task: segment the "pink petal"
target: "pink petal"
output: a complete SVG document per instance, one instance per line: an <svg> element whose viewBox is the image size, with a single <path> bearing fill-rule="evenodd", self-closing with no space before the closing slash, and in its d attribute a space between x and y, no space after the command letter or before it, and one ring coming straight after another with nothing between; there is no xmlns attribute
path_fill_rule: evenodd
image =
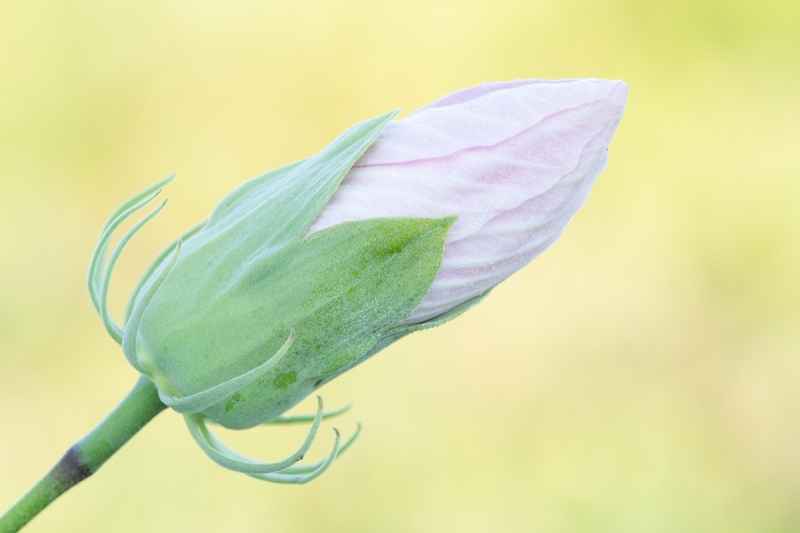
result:
<svg viewBox="0 0 800 533"><path fill-rule="evenodd" d="M309 233L346 221L389 216L441 217L456 214L460 217L448 234L441 269L424 301L404 323L418 323L434 317L482 293L523 267L556 240L569 220L586 200L591 186L606 164L607 148L623 112L628 88L620 81L581 79L555 81L525 80L503 83L488 83L451 94L419 110L404 119L388 124L377 141L359 160L310 229Z"/></svg>

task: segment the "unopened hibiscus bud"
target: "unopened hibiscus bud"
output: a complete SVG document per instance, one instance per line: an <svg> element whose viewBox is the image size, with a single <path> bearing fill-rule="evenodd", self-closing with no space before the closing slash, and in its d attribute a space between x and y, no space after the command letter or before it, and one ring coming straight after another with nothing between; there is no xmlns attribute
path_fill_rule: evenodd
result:
<svg viewBox="0 0 800 533"><path fill-rule="evenodd" d="M237 430L272 421L322 385L406 334L451 320L476 303L490 290L553 243L587 196L592 183L605 166L607 148L624 108L627 87L621 82L596 80L528 81L487 84L450 95L393 124L393 112L351 127L322 152L244 183L221 201L208 220L176 241L153 264L133 294L123 328L109 316L106 303L110 275L122 249L137 230L163 207L163 203L122 238L103 274L100 265L112 233L126 218L152 200L171 177L134 197L112 216L101 236L89 275L90 292L109 332L120 343L129 362L157 386L162 401L184 415L195 439L212 458L224 466L271 481L308 480L320 474L336 456L339 439L327 460L304 470L291 466L308 448L323 416L321 402L308 439L291 458L274 464L249 461L227 449L206 429L206 419Z"/></svg>

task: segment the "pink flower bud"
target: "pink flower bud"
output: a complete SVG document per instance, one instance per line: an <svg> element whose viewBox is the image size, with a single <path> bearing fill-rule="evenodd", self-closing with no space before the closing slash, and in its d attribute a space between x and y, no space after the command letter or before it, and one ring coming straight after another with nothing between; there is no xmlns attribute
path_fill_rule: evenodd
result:
<svg viewBox="0 0 800 533"><path fill-rule="evenodd" d="M554 81L530 80L490 83L452 93L405 118L388 124L378 139L357 162L309 230L309 234L342 222L381 217L402 216L437 218L458 214L459 219L449 231L439 272L424 300L404 324L413 324L429 320L489 290L535 258L558 238L568 222L586 200L591 186L607 163L607 150L625 106L628 86L620 81L579 79Z"/></svg>

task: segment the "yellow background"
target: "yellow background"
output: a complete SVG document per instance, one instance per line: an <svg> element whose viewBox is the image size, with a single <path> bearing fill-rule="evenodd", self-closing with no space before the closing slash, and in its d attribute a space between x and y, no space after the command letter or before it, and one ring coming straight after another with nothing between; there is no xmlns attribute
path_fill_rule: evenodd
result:
<svg viewBox="0 0 800 533"><path fill-rule="evenodd" d="M583 77L620 78L631 85L627 111L610 149L610 162L586 205L553 248L497 289L488 300L451 325L409 337L322 390L328 405L356 404L337 424L346 434L362 420L363 438L320 479L304 487L269 485L217 467L196 447L178 414L164 412L91 479L69 492L33 521L28 531L527 532L787 532L800 530L800 9L793 0L642 2L638 0L351 1L3 0L0 4L0 508L6 509L123 396L136 377L92 310L82 281L95 240L108 213L128 196L175 169L169 208L126 250L112 286L112 309L119 315L129 291L150 259L170 238L209 213L218 199L246 178L316 152L351 124L396 107L412 110L451 91L494 79ZM275 428L223 435L233 444L263 459L279 459L299 442L303 428ZM310 456L323 456L333 440L328 422Z"/></svg>

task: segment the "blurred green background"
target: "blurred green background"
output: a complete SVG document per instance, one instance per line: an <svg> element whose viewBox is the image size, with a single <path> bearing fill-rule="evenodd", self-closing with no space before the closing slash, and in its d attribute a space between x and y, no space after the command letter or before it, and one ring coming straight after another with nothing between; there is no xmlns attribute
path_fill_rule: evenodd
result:
<svg viewBox="0 0 800 533"><path fill-rule="evenodd" d="M170 238L209 213L220 197L247 178L318 151L349 125L398 106L410 111L451 91L494 79L582 77L618 78L630 84L628 109L610 149L610 162L587 204L554 247L455 323L407 338L322 390L329 407L353 401L355 408L335 424L348 433L359 419L366 426L359 442L322 478L302 488L270 485L218 468L195 446L178 414L164 412L92 478L57 501L30 525L29 531L517 532L787 532L800 530L800 7L792 0L639 2L635 0L445 1L144 1L1 0L0 19L0 509L8 508L80 437L106 414L135 382L135 375L94 314L82 281L94 243L107 214L129 195L174 170L179 172L167 210L127 249L112 285L112 308L119 315L131 288L150 259ZM224 433L229 442L263 459L279 459L299 442L302 427ZM326 454L333 437L328 422L311 456Z"/></svg>

